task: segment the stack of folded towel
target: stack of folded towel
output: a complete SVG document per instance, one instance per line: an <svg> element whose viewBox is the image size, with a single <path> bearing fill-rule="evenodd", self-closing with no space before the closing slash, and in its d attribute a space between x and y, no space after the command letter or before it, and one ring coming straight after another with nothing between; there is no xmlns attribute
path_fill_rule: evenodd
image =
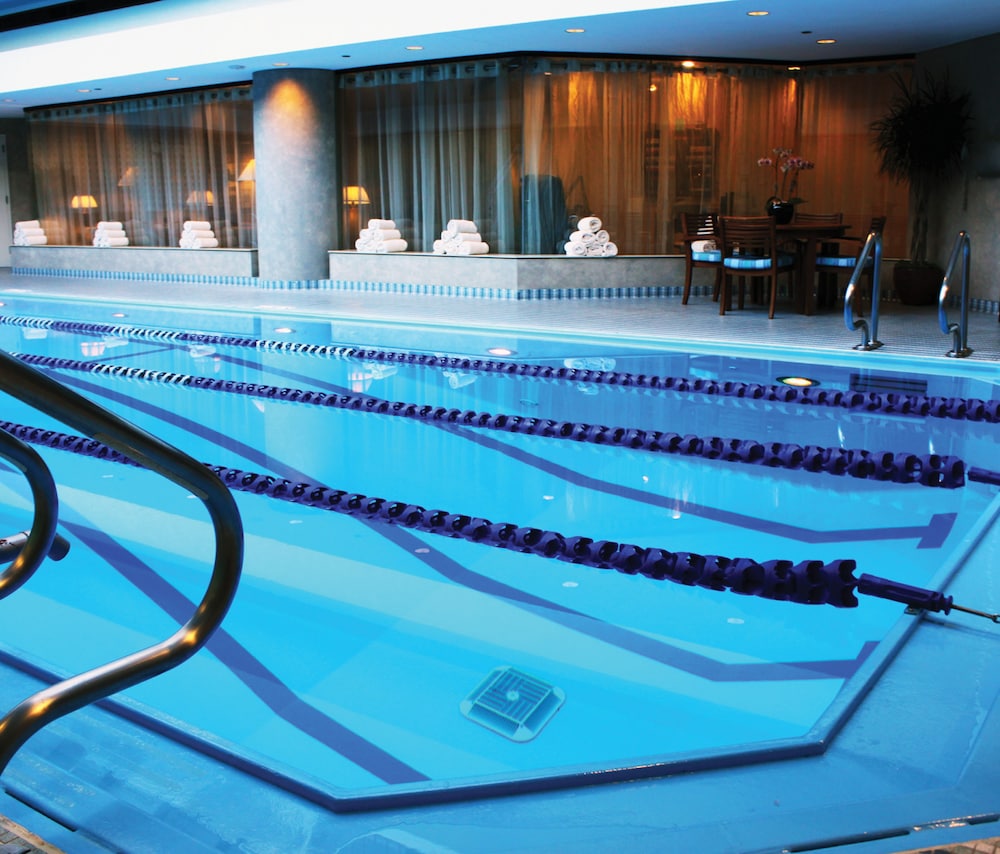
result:
<svg viewBox="0 0 1000 854"><path fill-rule="evenodd" d="M38 220L16 222L13 235L13 245L20 246L43 245L47 244L47 237L43 228Z"/></svg>
<svg viewBox="0 0 1000 854"><path fill-rule="evenodd" d="M618 254L618 246L610 240L609 232L603 228L603 223L599 217L591 215L578 220L576 229L570 233L563 249L567 255L574 257L613 257Z"/></svg>
<svg viewBox="0 0 1000 854"><path fill-rule="evenodd" d="M691 250L693 255L719 252L720 248L716 240L711 238L707 239L702 239L691 241Z"/></svg>
<svg viewBox="0 0 1000 854"><path fill-rule="evenodd" d="M123 247L129 245L129 240L123 227L123 224L119 221L100 221L96 226L93 239L93 246L105 248L110 247Z"/></svg>
<svg viewBox="0 0 1000 854"><path fill-rule="evenodd" d="M202 248L218 248L218 242L210 223L206 221L185 221L183 227L179 244L181 248L195 249Z"/></svg>
<svg viewBox="0 0 1000 854"><path fill-rule="evenodd" d="M440 239L433 241L433 254L466 255L474 255L489 254L490 246L481 237L478 227L474 221L453 219L448 221L446 227L441 233Z"/></svg>
<svg viewBox="0 0 1000 854"><path fill-rule="evenodd" d="M360 230L359 237L355 242L355 248L360 252L384 254L395 252L405 252L408 247L407 241L401 237L401 233L393 220L385 219L369 219L367 227Z"/></svg>

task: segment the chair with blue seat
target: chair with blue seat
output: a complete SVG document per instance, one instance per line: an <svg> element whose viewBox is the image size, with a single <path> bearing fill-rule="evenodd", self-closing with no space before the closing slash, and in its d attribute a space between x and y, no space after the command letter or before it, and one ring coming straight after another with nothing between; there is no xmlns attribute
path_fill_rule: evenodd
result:
<svg viewBox="0 0 1000 854"><path fill-rule="evenodd" d="M774 318L778 279L781 273L793 274L797 267L795 254L780 250L773 217L766 216L734 217L722 216L719 220L719 229L721 237L724 273L719 301L721 314L725 314L731 295L734 276L737 281L738 308L743 309L745 280L763 280L769 284L769 320Z"/></svg>
<svg viewBox="0 0 1000 854"><path fill-rule="evenodd" d="M845 274L849 277L853 271L869 234L873 231L881 235L887 218L883 216L872 216L868 230L863 237L846 235L838 239L824 242L816 259L816 268L819 276L817 305L835 304L839 296L839 274ZM873 273L873 260L869 257L865 263L863 275L867 280L870 293Z"/></svg>
<svg viewBox="0 0 1000 854"><path fill-rule="evenodd" d="M713 299L718 299L723 271L721 249L719 245L718 218L717 213L692 213L684 212L682 218L684 232L682 240L684 245L686 265L682 304L687 305L691 290L693 270L697 267L714 268L715 276Z"/></svg>

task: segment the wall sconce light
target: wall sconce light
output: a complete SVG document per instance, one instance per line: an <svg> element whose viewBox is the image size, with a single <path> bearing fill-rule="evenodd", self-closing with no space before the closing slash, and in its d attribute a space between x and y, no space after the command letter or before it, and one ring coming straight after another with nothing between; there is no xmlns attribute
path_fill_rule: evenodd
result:
<svg viewBox="0 0 1000 854"><path fill-rule="evenodd" d="M342 193L343 204L356 206L370 204L370 200L366 190L363 186L344 186Z"/></svg>
<svg viewBox="0 0 1000 854"><path fill-rule="evenodd" d="M239 174L237 178L237 182L255 181L255 158L251 158L243 169Z"/></svg>
<svg viewBox="0 0 1000 854"><path fill-rule="evenodd" d="M201 205L210 206L214 205L214 194L212 190L195 190L190 192L186 200L187 205Z"/></svg>
<svg viewBox="0 0 1000 854"><path fill-rule="evenodd" d="M96 209L98 205L96 199L93 195L74 195L69 202L72 209L85 210L89 210Z"/></svg>

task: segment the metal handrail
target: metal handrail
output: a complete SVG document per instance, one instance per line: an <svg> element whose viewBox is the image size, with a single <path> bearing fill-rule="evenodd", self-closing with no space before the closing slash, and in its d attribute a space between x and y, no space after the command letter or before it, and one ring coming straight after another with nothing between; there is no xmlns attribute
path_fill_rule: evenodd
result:
<svg viewBox="0 0 1000 854"><path fill-rule="evenodd" d="M49 554L55 541L58 518L58 496L56 486L48 466L37 452L25 443L5 431L0 429L0 455L24 474L30 486L34 508L32 525L23 543L16 543L17 553L11 564L0 575L0 599L5 598L26 583ZM0 554L6 552L7 539L0 540Z"/></svg>
<svg viewBox="0 0 1000 854"><path fill-rule="evenodd" d="M973 351L968 345L969 279L971 241L967 232L961 231L957 237L948 263L939 294L939 325L943 334L952 335L953 339L952 349L945 354L950 357L963 358L969 356ZM948 324L946 303L955 266L960 257L962 261L961 276L960 319L958 324Z"/></svg>
<svg viewBox="0 0 1000 854"><path fill-rule="evenodd" d="M844 320L848 331L862 330L862 341L853 349L869 351L884 346L877 338L879 316L882 237L881 232L871 231L868 236L848 283L844 298ZM855 318L853 304L858 282L870 257L873 265L872 275L871 314L870 322L863 317Z"/></svg>
<svg viewBox="0 0 1000 854"><path fill-rule="evenodd" d="M0 389L83 433L106 444L145 467L188 489L205 504L213 524L216 538L214 567L204 596L191 618L170 637L149 647L43 689L16 705L0 722L0 774L29 736L59 717L171 669L191 657L206 643L227 613L239 583L243 557L243 527L237 507L229 489L207 468L177 449L111 413L35 369L0 350Z"/></svg>

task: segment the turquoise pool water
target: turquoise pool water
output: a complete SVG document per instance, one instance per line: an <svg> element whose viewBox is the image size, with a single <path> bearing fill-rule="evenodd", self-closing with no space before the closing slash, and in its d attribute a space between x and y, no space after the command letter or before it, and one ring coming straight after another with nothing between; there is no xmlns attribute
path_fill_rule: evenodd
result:
<svg viewBox="0 0 1000 854"><path fill-rule="evenodd" d="M236 494L248 533L244 581L224 628L192 662L129 693L127 703L220 750L346 804L520 785L560 785L813 752L834 733L912 624L899 604L863 597L858 608L808 606L688 586L530 555L242 492ZM11 301L3 309L0 346L12 352L74 361L72 367L42 369L208 464L526 527L652 548L767 560L857 560L858 570L922 586L942 586L959 564L995 492L975 482L953 489L758 466L422 420L184 385L172 377L197 377L486 413L697 435L960 458L969 466L996 468L997 424L589 381L586 375L539 378L465 368L413 365L330 350L327 345L457 355L555 367L773 386L779 377L806 374L828 390L994 400L999 394L988 372L953 378L943 369L908 375L832 362L803 365L710 352L663 352L637 343L357 325L250 316L149 314L116 319L102 306L70 306L65 316L115 327L101 332L52 329L54 304ZM67 560L47 566L3 608L2 647L54 672L70 674L132 651L171 633L203 592L212 544L201 506L183 491L131 466L43 448L60 485L62 530L74 545ZM5 469L0 477L0 519L11 531L24 528L27 503L21 478ZM65 428L5 398L2 420L57 431ZM138 332L165 329L226 334L243 344L206 343ZM94 373L76 362L118 367Z"/></svg>

